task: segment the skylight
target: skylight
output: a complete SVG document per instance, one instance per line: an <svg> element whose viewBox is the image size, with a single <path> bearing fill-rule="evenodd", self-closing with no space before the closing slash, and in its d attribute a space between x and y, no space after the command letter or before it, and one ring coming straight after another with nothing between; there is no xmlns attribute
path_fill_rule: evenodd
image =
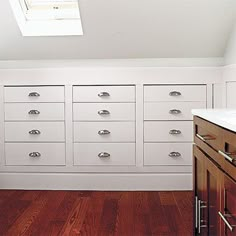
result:
<svg viewBox="0 0 236 236"><path fill-rule="evenodd" d="M23 35L26 36L45 36L68 35L81 35L83 34L79 8L78 0L9 0L10 2L17 21Z"/></svg>

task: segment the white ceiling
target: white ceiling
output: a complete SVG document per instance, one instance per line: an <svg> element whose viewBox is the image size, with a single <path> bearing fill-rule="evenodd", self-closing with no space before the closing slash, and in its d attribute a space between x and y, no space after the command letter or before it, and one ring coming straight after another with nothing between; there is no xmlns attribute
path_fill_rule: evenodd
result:
<svg viewBox="0 0 236 236"><path fill-rule="evenodd" d="M124 58L150 58L219 57L223 56L227 41L234 22L236 18L236 0L79 0L84 32L84 36L58 37L22 37L15 20L9 4L8 0L2 0L0 3L0 13L1 17L0 26L0 60L11 60L50 59L86 59L91 58L95 59Z"/></svg>

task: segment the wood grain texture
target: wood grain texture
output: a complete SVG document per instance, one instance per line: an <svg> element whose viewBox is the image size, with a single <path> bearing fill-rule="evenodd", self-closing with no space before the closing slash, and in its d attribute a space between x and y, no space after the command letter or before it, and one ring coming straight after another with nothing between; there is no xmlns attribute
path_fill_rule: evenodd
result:
<svg viewBox="0 0 236 236"><path fill-rule="evenodd" d="M193 201L191 192L95 192L73 191L0 191L0 235L8 236L29 235L43 236L66 235L105 236L107 235L126 236L173 235L188 236L192 235L192 215Z"/></svg>

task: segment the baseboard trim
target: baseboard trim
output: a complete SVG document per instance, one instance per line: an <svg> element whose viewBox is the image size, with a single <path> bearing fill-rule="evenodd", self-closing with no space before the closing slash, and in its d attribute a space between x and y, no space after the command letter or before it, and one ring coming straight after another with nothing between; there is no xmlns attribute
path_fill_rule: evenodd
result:
<svg viewBox="0 0 236 236"><path fill-rule="evenodd" d="M180 190L192 190L192 174L181 173L163 174L164 173L156 174L95 174L90 174L52 173L0 173L0 189L14 189L37 190L77 190L118 191L136 191L140 190L149 191L157 191Z"/></svg>

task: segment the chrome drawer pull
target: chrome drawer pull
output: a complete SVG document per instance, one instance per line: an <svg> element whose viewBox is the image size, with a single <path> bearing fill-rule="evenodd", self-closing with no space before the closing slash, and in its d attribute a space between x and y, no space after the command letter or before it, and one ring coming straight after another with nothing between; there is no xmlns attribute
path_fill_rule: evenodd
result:
<svg viewBox="0 0 236 236"><path fill-rule="evenodd" d="M181 114L182 113L181 110L175 109L173 109L168 112L171 114Z"/></svg>
<svg viewBox="0 0 236 236"><path fill-rule="evenodd" d="M31 92L31 94L30 92L28 96L31 97L39 97L41 95L39 93L35 92Z"/></svg>
<svg viewBox="0 0 236 236"><path fill-rule="evenodd" d="M175 91L173 91L168 94L171 96L181 96L181 92Z"/></svg>
<svg viewBox="0 0 236 236"><path fill-rule="evenodd" d="M220 150L217 152L224 157L224 158L233 163L234 162L236 161L236 158L233 158L229 155L236 155L236 153L226 153Z"/></svg>
<svg viewBox="0 0 236 236"><path fill-rule="evenodd" d="M31 115L36 115L40 114L40 111L36 110L31 110L27 113Z"/></svg>
<svg viewBox="0 0 236 236"><path fill-rule="evenodd" d="M38 130L32 130L28 132L30 133L28 134L34 135L38 135L42 133Z"/></svg>
<svg viewBox="0 0 236 236"><path fill-rule="evenodd" d="M109 97L111 95L107 92L102 92L97 95L100 97Z"/></svg>
<svg viewBox="0 0 236 236"><path fill-rule="evenodd" d="M181 157L181 154L178 152L171 152L169 155L169 157L175 158L176 157Z"/></svg>
<svg viewBox="0 0 236 236"><path fill-rule="evenodd" d="M176 135L182 134L181 133L181 131L179 130L170 130L169 134Z"/></svg>
<svg viewBox="0 0 236 236"><path fill-rule="evenodd" d="M236 228L236 225L232 225L227 221L226 217L229 217L227 215L223 215L220 211L218 213L221 218L224 222L231 232L233 232L234 228L235 226Z"/></svg>
<svg viewBox="0 0 236 236"><path fill-rule="evenodd" d="M206 142L208 140L215 140L215 138L209 135L202 135L196 134L196 136L204 142Z"/></svg>
<svg viewBox="0 0 236 236"><path fill-rule="evenodd" d="M107 110L102 110L97 112L99 113L97 114L102 115L109 115L111 113Z"/></svg>
<svg viewBox="0 0 236 236"><path fill-rule="evenodd" d="M33 152L28 155L31 157L36 158L41 157L41 154L38 152Z"/></svg>
<svg viewBox="0 0 236 236"><path fill-rule="evenodd" d="M98 154L98 157L101 158L109 158L110 156L110 154L106 152L102 152Z"/></svg>
<svg viewBox="0 0 236 236"><path fill-rule="evenodd" d="M101 135L106 135L110 134L110 131L108 130L102 130L98 131L98 134Z"/></svg>

